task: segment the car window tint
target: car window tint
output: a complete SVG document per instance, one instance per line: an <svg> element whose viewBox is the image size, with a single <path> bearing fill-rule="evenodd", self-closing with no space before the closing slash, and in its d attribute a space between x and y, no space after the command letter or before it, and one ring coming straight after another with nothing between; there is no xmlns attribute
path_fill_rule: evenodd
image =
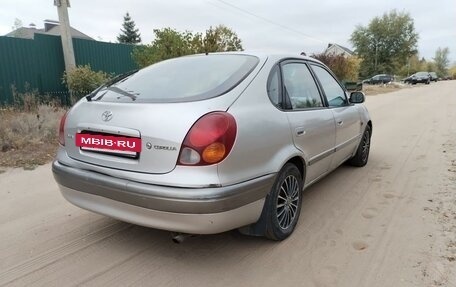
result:
<svg viewBox="0 0 456 287"><path fill-rule="evenodd" d="M312 68L320 82L324 91L330 107L335 107L347 105L348 103L345 92L331 74L320 66L312 65Z"/></svg>
<svg viewBox="0 0 456 287"><path fill-rule="evenodd" d="M268 88L267 86L268 95L271 101L275 106L279 106L279 86L280 88L279 70L277 66L275 66L272 72L268 82Z"/></svg>
<svg viewBox="0 0 456 287"><path fill-rule="evenodd" d="M315 82L308 68L305 64L295 63L290 63L284 65L282 69L283 75L283 81L286 93L289 98L291 105L293 109L302 109L307 108L322 107L323 105L319 91Z"/></svg>
<svg viewBox="0 0 456 287"><path fill-rule="evenodd" d="M219 96L229 91L241 82L255 68L259 61L257 57L245 55L238 55L232 54L216 55L202 55L181 57L160 62L140 70L136 73L101 90L93 97L93 101L138 102L162 103L181 102L187 102L203 100Z"/></svg>

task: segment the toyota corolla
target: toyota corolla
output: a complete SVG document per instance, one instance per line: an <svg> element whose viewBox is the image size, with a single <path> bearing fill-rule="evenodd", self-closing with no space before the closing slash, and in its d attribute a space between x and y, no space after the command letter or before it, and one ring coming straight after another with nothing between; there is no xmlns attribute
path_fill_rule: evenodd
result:
<svg viewBox="0 0 456 287"><path fill-rule="evenodd" d="M54 176L64 197L75 206L127 222L154 228L189 234L211 234L237 229L246 234L263 236L275 240L283 240L294 231L301 209L302 191L345 162L358 166L366 165L369 155L372 124L361 92L348 93L328 68L313 58L290 55L272 55L237 53L219 53L189 56L163 61L140 70L120 77L99 88L75 104L61 120L59 135L60 147L52 167Z"/></svg>

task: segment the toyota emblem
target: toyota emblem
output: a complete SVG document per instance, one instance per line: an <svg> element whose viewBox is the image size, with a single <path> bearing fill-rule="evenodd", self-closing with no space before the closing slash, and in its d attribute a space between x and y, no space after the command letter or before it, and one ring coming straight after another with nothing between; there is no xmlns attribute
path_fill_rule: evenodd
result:
<svg viewBox="0 0 456 287"><path fill-rule="evenodd" d="M111 111L106 111L102 113L102 120L106 122L111 120L113 116L113 115Z"/></svg>

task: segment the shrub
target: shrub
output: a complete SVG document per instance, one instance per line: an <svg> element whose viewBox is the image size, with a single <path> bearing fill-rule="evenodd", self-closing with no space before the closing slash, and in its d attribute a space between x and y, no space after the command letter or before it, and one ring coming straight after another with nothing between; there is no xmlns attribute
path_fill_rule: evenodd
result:
<svg viewBox="0 0 456 287"><path fill-rule="evenodd" d="M18 150L30 144L41 144L46 143L51 145L57 142L57 133L59 121L61 116L64 112L64 109L48 105L38 105L36 111L30 112L16 111L10 110L0 111L2 119L0 122L0 152L5 152L12 149Z"/></svg>
<svg viewBox="0 0 456 287"><path fill-rule="evenodd" d="M322 53L320 54L314 54L310 56L322 62L330 68L339 80L344 81L357 81L361 63L362 60L355 56L345 57L341 55L328 54Z"/></svg>
<svg viewBox="0 0 456 287"><path fill-rule="evenodd" d="M456 79L456 66L454 66L450 68L449 71L448 76L452 79Z"/></svg>
<svg viewBox="0 0 456 287"><path fill-rule="evenodd" d="M51 107L61 107L62 105L60 97L52 96L48 94L39 94L37 89L31 89L29 84L25 82L24 88L25 92L19 92L15 85L11 85L11 89L13 97L13 101L12 105L5 108L11 109L15 111L22 112L37 112L39 105L47 105Z"/></svg>
<svg viewBox="0 0 456 287"><path fill-rule="evenodd" d="M26 82L25 87L25 92L23 93L18 92L18 91L14 85L11 86L12 93L13 97L13 109L19 111L27 112L36 111L38 106L40 102L39 94L38 94L37 90L31 90L28 84Z"/></svg>
<svg viewBox="0 0 456 287"><path fill-rule="evenodd" d="M78 66L69 72L64 72L62 80L63 82L68 88L71 91L72 97L76 98L76 100L85 95L89 93L104 83L108 81L111 77L110 75L102 71L95 72L91 69L90 65L86 65L82 66Z"/></svg>

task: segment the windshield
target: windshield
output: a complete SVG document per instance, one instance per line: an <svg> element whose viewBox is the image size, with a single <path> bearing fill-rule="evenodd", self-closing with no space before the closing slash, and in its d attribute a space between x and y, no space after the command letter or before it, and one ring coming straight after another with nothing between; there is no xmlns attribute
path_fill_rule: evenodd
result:
<svg viewBox="0 0 456 287"><path fill-rule="evenodd" d="M257 57L245 55L225 54L226 55L217 54L215 55L205 55L191 56L172 59L157 63L141 70L136 73L113 84L99 90L92 98L93 101L138 102L154 102L158 103L177 102L185 102L202 100L219 96L227 92L236 86L255 68L259 61Z"/></svg>

